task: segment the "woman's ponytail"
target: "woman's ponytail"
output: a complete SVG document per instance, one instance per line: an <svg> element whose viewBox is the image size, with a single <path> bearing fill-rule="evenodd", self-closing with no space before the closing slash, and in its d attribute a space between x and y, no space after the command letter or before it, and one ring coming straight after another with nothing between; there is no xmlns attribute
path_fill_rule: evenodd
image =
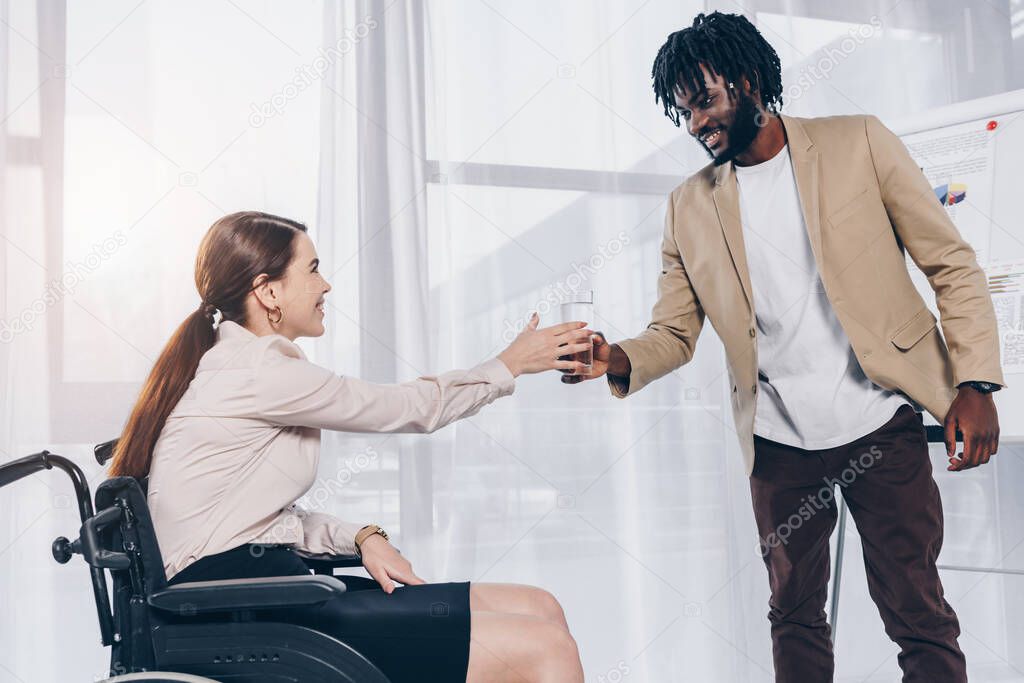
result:
<svg viewBox="0 0 1024 683"><path fill-rule="evenodd" d="M148 475L153 449L166 420L186 391L204 353L215 344L215 330L206 305L202 305L181 323L163 350L148 376L114 451L110 472L110 476L129 476L140 478Z"/></svg>

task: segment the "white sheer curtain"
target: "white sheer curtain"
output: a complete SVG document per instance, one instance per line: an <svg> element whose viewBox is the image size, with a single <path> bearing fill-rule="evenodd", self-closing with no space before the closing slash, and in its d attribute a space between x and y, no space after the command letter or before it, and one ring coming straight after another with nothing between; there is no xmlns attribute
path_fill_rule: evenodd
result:
<svg viewBox="0 0 1024 683"><path fill-rule="evenodd" d="M571 290L595 291L595 326L614 341L642 330L653 302L667 192L683 177L705 163L653 106L648 79L652 55L669 31L686 23L703 7L698 3L440 3L429 4L429 152L438 174L430 188L431 254L443 266L431 275L456 357L487 354L538 308L544 325L559 322L559 304ZM472 580L527 582L544 586L561 598L579 642L588 680L758 680L765 628L748 643L747 617L761 610L743 594L759 595L749 513L725 387L727 380L720 343L709 326L692 364L625 402L612 399L604 382L563 386L555 375L522 378L515 396L456 428L453 468L445 480L438 478L436 495L449 499L452 571ZM736 647L755 655L736 658Z"/></svg>
<svg viewBox="0 0 1024 683"><path fill-rule="evenodd" d="M0 7L2 110L0 153L2 204L0 238L0 367L3 373L0 394L0 457L6 462L46 448L63 454L88 468L86 449L75 446L64 447L51 439L50 410L54 373L47 341L53 338L52 316L55 292L58 297L63 274L59 258L54 260L47 235L61 220L62 202L55 197L61 190L62 137L65 118L63 72L57 67L65 63L65 11L63 3L5 2ZM96 619L84 564L68 571L51 560L50 543L59 535L73 535L79 525L71 485L63 473L45 471L0 490L0 577L3 612L0 623L0 681L59 680L63 671L55 652L65 648L66 656L97 673L105 671L105 653L96 648ZM37 631L27 625L41 624Z"/></svg>
<svg viewBox="0 0 1024 683"><path fill-rule="evenodd" d="M9 33L10 9L8 0L0 0L0 112L8 112L8 74L10 60L5 56L9 54ZM7 156L8 138L5 119L0 141L0 167L3 171L0 175L0 213L6 226L9 206L6 194ZM10 426L6 421L10 415L8 407L9 402L10 383L5 381L3 389L0 393L0 421L1 433L10 434ZM10 361L9 356L10 346L6 344L0 346L0 377L9 378ZM6 276L0 279L0 319L7 320ZM0 240L0 263L6 264L6 256L7 248L5 240ZM3 448L9 444L0 444L0 455L5 461L11 458L8 451Z"/></svg>
<svg viewBox="0 0 1024 683"><path fill-rule="evenodd" d="M423 5L415 0L359 0L326 5L324 19L324 47L343 53L323 79L321 136L320 193L318 224L319 247L335 290L329 298L329 330L316 349L325 362L372 381L393 382L430 373L433 341L429 328L424 118L411 114L423 100ZM402 532L403 549L414 556L432 536L429 442L404 436L364 437L325 433L322 468L328 472L342 471L353 454L371 448L377 460L378 491L363 497L355 485L347 496L330 501L330 509L340 515L378 521Z"/></svg>
<svg viewBox="0 0 1024 683"><path fill-rule="evenodd" d="M343 3L326 7L327 46L372 28L323 83L319 248L334 272L333 321L318 351L376 381L393 381L479 362L498 353L531 309L540 309L546 325L557 322L550 293L559 286L594 288L598 298L596 325L614 339L641 329L652 302L654 278L641 264L657 257L666 193L685 170L700 167L700 157L685 147L663 153L635 128L622 140L618 114L599 100L632 79L644 89L648 57L623 44L606 54L602 44L629 15L607 5L544 8L554 43L562 33L572 44L565 65L541 53L497 11L482 3L417 3L400 1ZM742 582L725 580L755 559L748 508L739 493L743 482L729 415L723 413L725 374L721 351L711 332L686 375L677 374L628 403L615 403L602 383L568 388L555 375L521 378L515 396L431 437L366 438L384 462L378 492L401 504L398 516L368 495L361 506L356 488L328 503L340 513L392 516L399 544L423 574L434 580L514 581L541 584L562 598L578 636L590 678L612 680L628 671L638 680L661 680L667 671L754 681L751 661L729 655L747 636ZM662 39L660 21L679 24L700 7L661 9L637 22ZM352 454L351 437L325 434L324 464L332 472L334 453ZM618 101L654 124L646 92L634 102ZM650 135L667 144L679 137L674 129L650 124ZM548 100L522 109L525 99L548 88ZM679 638L691 644L685 664L677 660ZM552 114L566 103L578 109L559 118Z"/></svg>

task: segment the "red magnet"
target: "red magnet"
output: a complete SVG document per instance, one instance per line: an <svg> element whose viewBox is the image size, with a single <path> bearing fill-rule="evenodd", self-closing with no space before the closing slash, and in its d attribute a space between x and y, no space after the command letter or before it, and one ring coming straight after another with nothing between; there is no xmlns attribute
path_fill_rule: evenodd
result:
<svg viewBox="0 0 1024 683"><path fill-rule="evenodd" d="M996 129L999 123L995 120L991 120L987 123L986 128L987 130L991 131Z"/></svg>

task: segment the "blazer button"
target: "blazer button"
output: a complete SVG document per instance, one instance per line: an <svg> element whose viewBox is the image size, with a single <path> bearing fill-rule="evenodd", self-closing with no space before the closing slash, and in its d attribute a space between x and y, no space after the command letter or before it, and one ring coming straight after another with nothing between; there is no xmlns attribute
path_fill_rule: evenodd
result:
<svg viewBox="0 0 1024 683"><path fill-rule="evenodd" d="M733 393L736 393L737 391L737 387L734 385L732 389Z"/></svg>
<svg viewBox="0 0 1024 683"><path fill-rule="evenodd" d="M756 394L757 389L757 385L753 385L751 389L753 394L754 393Z"/></svg>
<svg viewBox="0 0 1024 683"><path fill-rule="evenodd" d="M752 327L749 329L749 333L751 337L755 337L755 329L756 328Z"/></svg>

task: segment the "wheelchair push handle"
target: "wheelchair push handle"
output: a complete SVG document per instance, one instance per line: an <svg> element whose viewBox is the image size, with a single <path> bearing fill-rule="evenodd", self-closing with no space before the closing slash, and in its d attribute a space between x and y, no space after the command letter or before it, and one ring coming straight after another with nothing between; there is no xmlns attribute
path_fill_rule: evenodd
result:
<svg viewBox="0 0 1024 683"><path fill-rule="evenodd" d="M48 464L45 455L49 455L47 451L23 457L4 464L0 468L0 487L3 487L44 469L49 469L53 466Z"/></svg>
<svg viewBox="0 0 1024 683"><path fill-rule="evenodd" d="M115 438L96 445L93 450L94 452L94 456L98 464L102 465L106 465L109 460L113 457L113 452L119 439Z"/></svg>

